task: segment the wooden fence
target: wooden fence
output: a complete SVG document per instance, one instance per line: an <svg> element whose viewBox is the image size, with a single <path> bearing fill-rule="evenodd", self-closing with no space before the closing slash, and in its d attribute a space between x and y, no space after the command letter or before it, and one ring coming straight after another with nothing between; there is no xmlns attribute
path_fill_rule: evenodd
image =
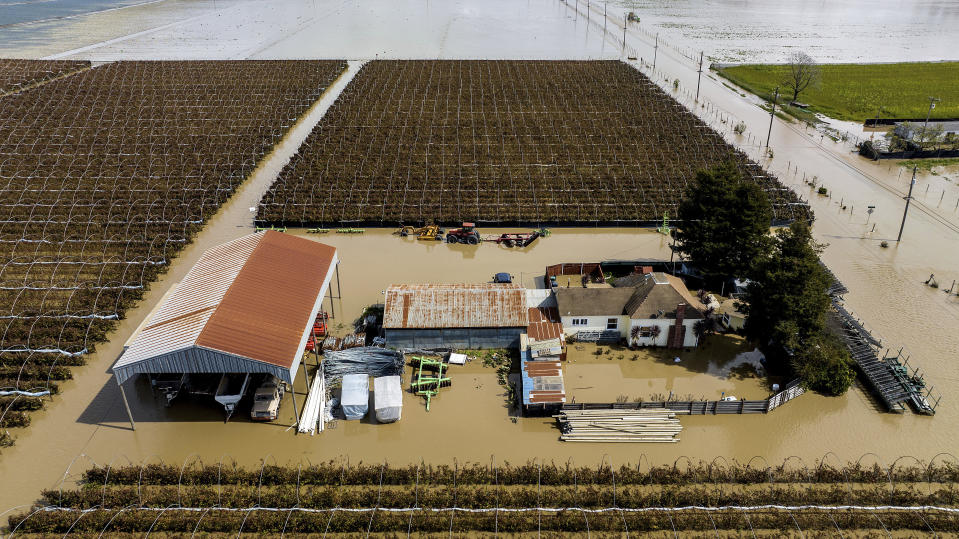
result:
<svg viewBox="0 0 959 539"><path fill-rule="evenodd" d="M562 406L562 410L591 410L614 409L632 410L641 409L664 409L673 411L679 414L698 415L739 414L750 414L767 413L806 392L798 379L787 384L783 390L764 400L712 401L653 401L610 403L567 403Z"/></svg>

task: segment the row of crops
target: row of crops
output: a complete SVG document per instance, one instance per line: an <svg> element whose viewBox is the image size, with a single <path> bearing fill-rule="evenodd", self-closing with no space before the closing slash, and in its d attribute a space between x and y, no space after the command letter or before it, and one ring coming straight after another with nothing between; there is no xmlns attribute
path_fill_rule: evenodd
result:
<svg viewBox="0 0 959 539"><path fill-rule="evenodd" d="M433 221L451 223L463 220L500 223L635 224L661 220L664 213L676 216L676 207L697 171L726 161L734 161L745 176L761 184L770 196L777 221L808 215L797 197L638 71L620 61L376 61L365 64L287 166L262 201L256 218L262 223L311 226L358 222L376 225Z"/></svg>
<svg viewBox="0 0 959 539"><path fill-rule="evenodd" d="M77 61L59 60L55 61L41 60L7 59L0 59L0 96L17 91L88 68L92 64L88 61Z"/></svg>
<svg viewBox="0 0 959 539"><path fill-rule="evenodd" d="M121 62L88 69L0 97L0 391L58 391L57 381L70 378L70 372L108 331L255 167L257 163L316 100L345 67L343 61L244 61L240 62ZM40 399L18 393L0 397L0 442L11 440L5 428L29 424L29 412L42 406ZM0 62L0 80L12 80L26 71L19 62ZM69 68L56 62L33 70L40 74Z"/></svg>
<svg viewBox="0 0 959 539"><path fill-rule="evenodd" d="M903 536L959 532L959 492L955 487L959 467L950 463L929 464L911 461L888 468L851 464L837 468L820 463L813 467L761 467L739 464L681 464L643 469L602 465L593 468L554 464L437 466L351 465L336 463L291 467L265 465L250 470L223 463L210 466L195 461L178 467L159 464L90 468L76 487L45 490L39 504L8 517L9 529L19 534L130 535L148 533L258 534L263 535L326 533L340 534L479 533L637 533L663 531L718 536L750 530L760 535L803 534L852 536L897 533Z"/></svg>

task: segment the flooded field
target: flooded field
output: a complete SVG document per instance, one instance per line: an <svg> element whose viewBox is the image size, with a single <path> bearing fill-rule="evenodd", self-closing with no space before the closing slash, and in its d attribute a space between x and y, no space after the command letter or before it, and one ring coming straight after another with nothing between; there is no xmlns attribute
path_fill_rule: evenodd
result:
<svg viewBox="0 0 959 539"><path fill-rule="evenodd" d="M167 409L154 399L145 381L139 381L130 396L137 429L131 433L119 394L108 370L128 336L169 284L181 276L203 248L248 233L247 193L241 190L166 276L97 353L44 412L37 413L32 429L17 433L17 444L0 455L0 473L13 488L0 493L0 506L11 506L24 501L22 494L54 484L77 454L99 463L153 460L178 463L195 454L208 463L226 457L252 466L264 458L282 463L347 457L352 460L406 462L486 461L490 456L519 463L534 457L596 463L598 449L590 444L561 444L553 419L511 418L494 371L476 362L452 369L453 387L443 390L427 413L421 399L406 393L402 421L391 425L339 421L334 428L316 436L296 436L290 428L294 418L288 399L277 423L251 424L241 413L224 425L219 408L182 401ZM946 399L937 418L880 414L874 400L857 388L843 398L828 398L809 393L766 416L683 416L681 442L670 446L615 444L601 447L616 462L635 462L641 454L654 463L670 463L680 455L708 459L720 455L745 461L758 454L772 462L797 454L809 463L831 450L842 459L854 459L869 450L888 460L905 453L928 458L955 445L950 431L959 403ZM307 236L336 245L340 251L343 300L335 302L336 324L348 324L368 304L382 301L382 291L393 282L484 282L496 271L508 270L527 286L536 286L547 264L572 260L622 259L669 256L663 235L643 230L561 230L521 251L487 244L476 246L433 244L395 237L386 230L370 230L361 235ZM743 368L729 368L730 346L749 351L740 343L715 341L677 365L648 356L641 361L594 360L587 349L573 351L567 380L578 399L615 400L621 393L630 397L668 392L719 395L723 390L741 397L764 397L764 383ZM927 333L906 340L920 351L917 355L931 380L949 385L958 373L945 347L955 345L945 333L956 320L957 303L888 268L879 271L860 260L849 261L846 253L829 249L826 260L839 259L841 272L860 271L868 284L884 291L910 294L905 301L885 296L871 300L868 291L850 294L850 303L885 333L890 323L882 313L893 300L908 319L921 320L930 302L942 316L926 320ZM298 378L297 397L302 406L305 380ZM605 380L606 388L587 389L591 382ZM47 463L42 469L22 464L39 460ZM444 443L424 443L440 435Z"/></svg>
<svg viewBox="0 0 959 539"><path fill-rule="evenodd" d="M606 37L556 0L530 0L518 3L510 0L436 2L429 0L279 0L268 4L254 0L161 0L128 8L76 16L70 19L41 21L0 26L0 56L23 57L73 56L104 61L121 59L326 58L368 59L378 58L539 59L575 59L618 58L617 40ZM0 18L5 8L0 4Z"/></svg>
<svg viewBox="0 0 959 539"><path fill-rule="evenodd" d="M777 63L785 60L791 50L804 50L820 62L862 62L935 61L955 58L959 37L955 30L959 22L959 4L946 0L903 0L824 2L817 0L804 0L789 2L745 2L736 0L613 0L617 8L635 10L648 32L658 32L663 40L695 52L703 51L711 62Z"/></svg>
<svg viewBox="0 0 959 539"><path fill-rule="evenodd" d="M241 416L224 425L219 409L185 402L165 410L140 382L130 399L138 430L130 431L118 390L109 372L125 341L167 289L182 277L205 249L251 232L254 208L277 174L333 100L327 95L219 211L99 349L34 420L30 430L12 429L18 444L0 451L0 509L28 503L70 471L86 468L90 460L103 464L162 460L176 464L197 456L209 464L225 458L255 467L262 459L283 463L344 458L374 462L433 462L548 459L595 465L605 455L615 463L671 463L681 456L710 460L718 456L746 461L757 455L774 464L794 455L809 463L831 452L829 459L854 460L871 451L866 460L888 463L905 454L927 459L955 448L959 429L959 364L959 298L943 292L959 274L959 215L953 209L956 182L934 177L930 193L914 201L901 244L883 250L878 243L897 237L907 182L887 163L871 164L849 155L849 149L776 120L771 140L777 156L764 163L809 200L817 216L815 236L829 245L822 257L850 289L846 303L892 346L904 346L944 397L935 418L880 413L878 404L858 387L838 399L808 393L768 415L683 417L682 442L666 446L560 444L552 419L511 418L493 370L474 363L452 372L454 382L426 413L421 400L405 394L403 420L391 425L339 422L334 429L313 437L293 435L289 401L275 425L252 424ZM0 55L9 56L68 55L98 59L220 57L402 57L567 58L618 57L619 48L556 1L488 2L280 2L166 0L152 4L58 21L0 27ZM565 229L526 248L432 244L394 237L386 230L370 230L360 235L311 235L302 230L290 231L339 248L343 299L335 302L336 324L349 324L367 304L380 302L389 283L486 282L494 272L507 271L528 287L537 285L546 265L563 262L670 257L665 238L655 232L629 229ZM675 390L684 393L733 391L750 397L763 395L762 382L719 363L706 347L688 366L636 361L609 373L611 398ZM955 35L935 31L956 26L954 3L893 3L929 24L921 31L906 24L902 34L863 28L883 43L862 49L878 59L928 59L955 50ZM702 99L765 135L769 115L705 75ZM695 67L675 53L660 47L657 68L686 88L696 88ZM586 359L573 359L570 376L587 383L596 372ZM833 194L819 198L801 179L814 174ZM646 59L653 55L649 40L631 32L629 39ZM832 60L854 60L867 53L851 47L843 58L835 45ZM334 96L358 70L355 62L333 86ZM825 32L818 41L827 44L847 39L840 30ZM761 145L745 135L736 142L753 156ZM935 290L922 284L933 272L945 286ZM599 398L606 390L588 389L582 398ZM782 7L778 20L801 19ZM856 8L861 16L874 11L871 6ZM937 204L939 184L946 202ZM688 47L701 45L690 34ZM835 3L815 3L825 11Z"/></svg>

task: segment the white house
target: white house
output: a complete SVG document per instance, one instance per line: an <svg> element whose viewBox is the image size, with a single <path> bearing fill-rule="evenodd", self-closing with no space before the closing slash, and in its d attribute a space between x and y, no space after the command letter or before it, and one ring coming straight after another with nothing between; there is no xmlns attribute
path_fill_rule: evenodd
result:
<svg viewBox="0 0 959 539"><path fill-rule="evenodd" d="M705 308L689 291L678 277L658 272L640 276L631 276L630 286L619 286L615 288L555 288L556 299L564 330L568 334L574 334L580 331L616 331L631 344L641 346L664 346L672 348L695 347L698 343L693 327L698 321L703 319Z"/></svg>

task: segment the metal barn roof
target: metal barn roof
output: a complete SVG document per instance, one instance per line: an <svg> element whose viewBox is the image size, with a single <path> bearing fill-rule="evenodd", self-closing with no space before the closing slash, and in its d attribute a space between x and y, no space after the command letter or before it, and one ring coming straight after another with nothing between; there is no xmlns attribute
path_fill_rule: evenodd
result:
<svg viewBox="0 0 959 539"><path fill-rule="evenodd" d="M396 285L388 287L386 294L383 328L392 329L485 328L502 327L525 327L529 324L525 289L516 284L488 284L440 284Z"/></svg>
<svg viewBox="0 0 959 539"><path fill-rule="evenodd" d="M307 335L317 314L337 263L336 248L306 239L271 231L246 236L207 250L183 279L143 324L112 369L119 383L138 373L267 372L289 382L295 375Z"/></svg>

